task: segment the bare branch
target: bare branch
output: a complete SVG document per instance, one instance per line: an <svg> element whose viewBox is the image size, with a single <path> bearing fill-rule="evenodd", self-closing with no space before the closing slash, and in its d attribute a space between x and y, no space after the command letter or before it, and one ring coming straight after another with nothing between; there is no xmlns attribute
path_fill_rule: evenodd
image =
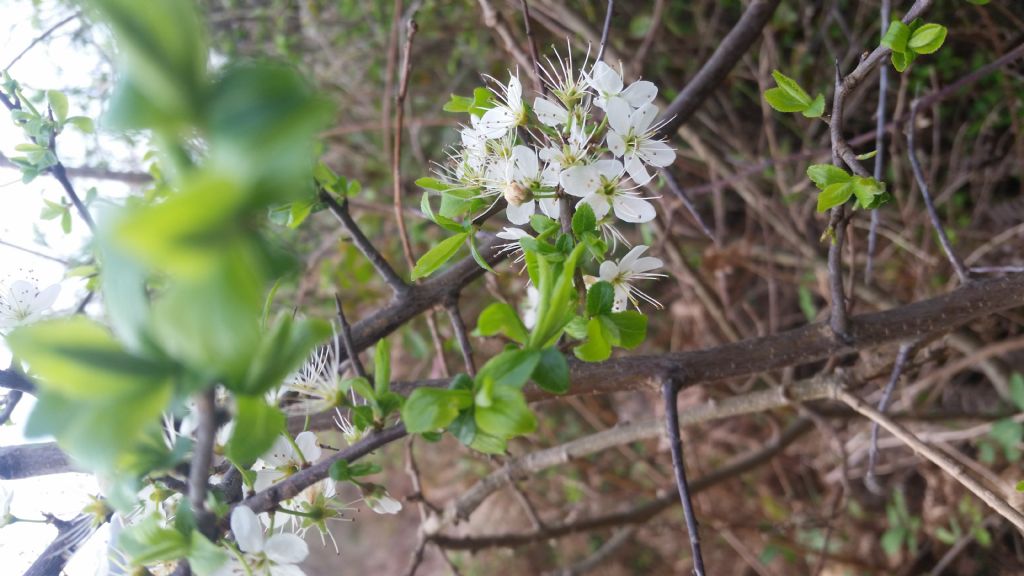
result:
<svg viewBox="0 0 1024 576"><path fill-rule="evenodd" d="M878 404L878 411L884 413L887 408L893 392L898 381L909 358L909 354L913 347L912 343L904 343L899 348L889 380L884 388L882 396ZM874 493L881 495L882 491L875 476L875 470L878 454L878 440L879 426L877 422L872 422L870 445L868 455L868 467L865 478L865 485Z"/></svg>
<svg viewBox="0 0 1024 576"><path fill-rule="evenodd" d="M382 278L396 294L404 293L409 289L409 285L398 275L392 267L365 235L352 218L349 212L347 199L339 204L327 191L321 190L319 195L321 201L325 203L348 233L354 244L367 259Z"/></svg>
<svg viewBox="0 0 1024 576"><path fill-rule="evenodd" d="M662 392L666 424L666 431L670 446L677 489L683 508L691 550L693 565L693 571L696 576L705 576L705 571L701 549L698 525L694 511L686 476L681 437L679 430L679 420L677 398L681 385L679 380L669 377L662 382Z"/></svg>
<svg viewBox="0 0 1024 576"><path fill-rule="evenodd" d="M0 447L0 480L11 480L45 475L60 474L79 471L55 442L47 442L4 447Z"/></svg>
<svg viewBox="0 0 1024 576"><path fill-rule="evenodd" d="M1024 515L1007 503L1003 497L993 492L969 474L962 465L957 463L944 453L922 442L911 432L903 426L871 407L859 398L844 390L840 390L837 394L838 398L862 415L879 424L910 447L916 452L939 467L986 503L994 510L1009 521L1020 531L1024 533Z"/></svg>
<svg viewBox="0 0 1024 576"><path fill-rule="evenodd" d="M606 13L602 30L600 43L598 52L595 59L595 63L602 61L607 45L609 37L609 32L614 10L614 0L608 0L607 5ZM653 22L651 26L655 25Z"/></svg>

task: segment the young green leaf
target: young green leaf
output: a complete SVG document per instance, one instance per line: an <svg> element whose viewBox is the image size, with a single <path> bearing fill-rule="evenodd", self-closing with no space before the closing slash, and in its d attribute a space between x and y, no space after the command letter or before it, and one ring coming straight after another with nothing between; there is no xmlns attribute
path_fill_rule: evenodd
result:
<svg viewBox="0 0 1024 576"><path fill-rule="evenodd" d="M65 94L59 91L53 90L48 90L46 93L49 106L53 113L55 121L60 124L64 123L67 118L68 110L68 100Z"/></svg>
<svg viewBox="0 0 1024 576"><path fill-rule="evenodd" d="M409 433L419 433L433 431L446 427L458 416L460 409L467 408L471 405L472 395L467 391L421 387L414 390L403 405L401 412L402 420Z"/></svg>
<svg viewBox="0 0 1024 576"><path fill-rule="evenodd" d="M390 388L391 366L391 348L388 340L385 338L379 341L375 347L374 362L374 383L375 395L379 397L387 393Z"/></svg>
<svg viewBox="0 0 1024 576"><path fill-rule="evenodd" d="M824 212L832 208L843 204L849 200L854 194L854 185L850 182L835 183L828 186L818 195L817 202L817 212Z"/></svg>
<svg viewBox="0 0 1024 576"><path fill-rule="evenodd" d="M234 429L226 447L226 456L238 466L247 467L266 452L285 428L285 418L279 409L270 405L260 396L241 395L236 395L237 410Z"/></svg>
<svg viewBox="0 0 1024 576"><path fill-rule="evenodd" d="M509 304L497 302L489 305L480 314L477 324L477 332L483 336L492 336L500 333L521 344L525 344L529 336L528 332L516 312Z"/></svg>
<svg viewBox="0 0 1024 576"><path fill-rule="evenodd" d="M543 390L556 394L562 394L568 391L570 382L568 364L564 356L555 347L543 349L540 359L533 372L531 379Z"/></svg>
<svg viewBox="0 0 1024 576"><path fill-rule="evenodd" d="M597 362L605 360L609 358L611 354L611 344L609 341L609 336L601 321L601 317L592 317L587 324L587 337L584 343L573 348L573 351L578 359L588 362Z"/></svg>
<svg viewBox="0 0 1024 576"><path fill-rule="evenodd" d="M809 166L806 172L808 177L812 180L819 189L823 190L832 184L849 182L853 177L844 170L831 164L819 164Z"/></svg>
<svg viewBox="0 0 1024 576"><path fill-rule="evenodd" d="M492 391L492 401L489 406L477 406L475 410L475 420L479 430L499 438L505 439L530 433L537 429L537 418L528 406L522 391L515 387L499 386Z"/></svg>
<svg viewBox="0 0 1024 576"><path fill-rule="evenodd" d="M907 44L908 48L917 54L930 54L936 52L942 45L947 35L947 30L944 26L933 23L928 23L914 30Z"/></svg>
<svg viewBox="0 0 1024 576"><path fill-rule="evenodd" d="M609 314L614 303L614 288L608 281L598 281L589 287L587 294L587 316L595 316Z"/></svg>
<svg viewBox="0 0 1024 576"><path fill-rule="evenodd" d="M824 95L819 93L807 108L801 111L803 115L808 118L817 118L821 117L824 111L825 104Z"/></svg>
<svg viewBox="0 0 1024 576"><path fill-rule="evenodd" d="M456 254L468 236L468 233L462 232L443 240L423 255L417 262L410 278L414 281L430 275Z"/></svg>
<svg viewBox="0 0 1024 576"><path fill-rule="evenodd" d="M646 337L648 320L647 316L636 311L625 311L611 314L607 317L615 324L619 334L619 340L618 345L627 349L632 349L642 343Z"/></svg>
<svg viewBox="0 0 1024 576"><path fill-rule="evenodd" d="M592 208L589 204L583 203L579 205L573 216L571 225L573 233L579 238L586 232L593 232L597 224L597 220Z"/></svg>
<svg viewBox="0 0 1024 576"><path fill-rule="evenodd" d="M896 18L890 24L881 42L881 45L890 49L895 53L903 53L907 51L908 43L911 37L911 28Z"/></svg>

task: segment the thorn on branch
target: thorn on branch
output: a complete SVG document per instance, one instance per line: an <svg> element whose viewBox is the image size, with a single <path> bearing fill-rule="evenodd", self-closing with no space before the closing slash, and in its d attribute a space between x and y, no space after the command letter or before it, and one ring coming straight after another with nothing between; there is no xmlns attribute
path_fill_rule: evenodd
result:
<svg viewBox="0 0 1024 576"><path fill-rule="evenodd" d="M341 338L349 361L356 375L363 378L368 378L367 373L359 357L358 352L355 348L352 339L351 327L347 321L339 294L335 293L336 310L341 326Z"/></svg>

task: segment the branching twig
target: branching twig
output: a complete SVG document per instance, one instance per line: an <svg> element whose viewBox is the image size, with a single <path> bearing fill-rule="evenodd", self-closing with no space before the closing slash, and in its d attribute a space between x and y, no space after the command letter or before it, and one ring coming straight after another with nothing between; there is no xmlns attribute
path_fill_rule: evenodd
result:
<svg viewBox="0 0 1024 576"><path fill-rule="evenodd" d="M906 133L909 158L914 176L926 206L929 217L939 239L940 244L961 284L968 283L970 279L966 269L961 261L954 251L938 214L916 152L915 133L915 121L920 101L916 100L912 103Z"/></svg>
<svg viewBox="0 0 1024 576"><path fill-rule="evenodd" d="M957 463L942 452L920 441L914 434L898 423L868 405L859 398L844 390L837 391L837 397L857 412L877 423L901 440L916 452L939 467L986 503L995 511L1008 520L1019 530L1024 532L1024 514L1009 505L1003 497L995 493L971 476L962 465Z"/></svg>
<svg viewBox="0 0 1024 576"><path fill-rule="evenodd" d="M351 328L345 316L340 295L335 293L336 312L341 326L341 336L343 345L348 359L356 375L366 379L368 375L359 357L359 354L352 341L352 337Z"/></svg>
<svg viewBox="0 0 1024 576"><path fill-rule="evenodd" d="M32 40L30 44L15 56L3 69L6 72L17 63L20 59L37 45L54 33L54 32L68 23L76 19L82 14L79 10L70 15L55 24Z"/></svg>
<svg viewBox="0 0 1024 576"><path fill-rule="evenodd" d="M404 293L409 289L409 285L396 273L392 267L365 235L352 218L349 212L347 199L339 204L328 192L321 190L319 195L320 199L332 212L348 233L357 249L364 255L378 273L397 295Z"/></svg>
<svg viewBox="0 0 1024 576"><path fill-rule="evenodd" d="M393 203L394 215L398 228L403 250L409 270L415 266L415 259L404 219L402 208L401 154L402 144L402 136L404 129L404 107L410 72L412 42L418 28L415 21L411 15L407 22L407 30L402 52L402 62L400 74L399 86L395 100L395 118L392 157Z"/></svg>
<svg viewBox="0 0 1024 576"><path fill-rule="evenodd" d="M476 372L476 368L473 356L472 346L470 342L466 325L462 317L459 309L457 297L452 297L445 303L445 307L451 320L452 326L462 354L465 367L469 376L475 376Z"/></svg>
<svg viewBox="0 0 1024 576"><path fill-rule="evenodd" d="M217 427L215 389L212 385L208 390L199 393L194 396L198 423L189 477L189 500L193 511L196 515L200 531L206 533L211 526L213 518L206 510L206 499L210 465L211 465Z"/></svg>
<svg viewBox="0 0 1024 576"><path fill-rule="evenodd" d="M887 408L896 385L909 358L909 354L914 345L910 343L904 343L899 348L889 380L884 388L882 396L878 404L878 411L884 413ZM871 435L868 456L868 466L865 478L865 483L869 490L876 494L881 494L882 492L875 475L875 470L878 454L878 440L879 426L878 422L872 422Z"/></svg>
<svg viewBox="0 0 1024 576"><path fill-rule="evenodd" d="M693 562L693 571L696 576L704 576L705 572L701 550L698 526L687 482L679 424L677 398L680 387L679 381L670 377L665 377L662 383L662 396L665 413L667 435L670 446L676 483L679 495L683 508L690 544Z"/></svg>
<svg viewBox="0 0 1024 576"><path fill-rule="evenodd" d="M888 66L882 66L879 75L879 92L876 113L875 156L873 175L875 179L880 182L884 180L885 150L886 112L889 71ZM872 282L874 257L877 240L877 230L880 219L878 209L872 209L868 236L864 283L869 286ZM880 10L880 19L881 25L880 36L884 39L889 26L891 7L891 0L882 0Z"/></svg>
<svg viewBox="0 0 1024 576"><path fill-rule="evenodd" d="M840 205L831 208L829 224L830 241L828 253L828 274L831 303L829 324L836 336L842 339L848 339L848 325L845 294L842 276L842 251L845 238L846 225L845 206ZM833 165L841 168L843 163L839 144L842 139L843 116L846 92L843 88L843 83L838 61L835 62L835 90L829 128L832 150Z"/></svg>
<svg viewBox="0 0 1024 576"><path fill-rule="evenodd" d="M602 61L605 52L609 37L609 32L614 10L614 0L608 0L606 12L602 30L600 43L598 52L594 61L595 63ZM656 23L652 22L652 26L656 26Z"/></svg>

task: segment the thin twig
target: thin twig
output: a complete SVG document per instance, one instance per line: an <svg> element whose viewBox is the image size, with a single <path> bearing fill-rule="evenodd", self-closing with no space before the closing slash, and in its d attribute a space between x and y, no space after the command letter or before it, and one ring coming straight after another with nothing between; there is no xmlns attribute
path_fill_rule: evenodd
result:
<svg viewBox="0 0 1024 576"><path fill-rule="evenodd" d="M607 5L606 13L603 25L598 53L595 59L595 63L601 61L605 52L609 36L609 32L614 10L614 0L608 0ZM657 22L652 22L652 27L657 25Z"/></svg>
<svg viewBox="0 0 1024 576"><path fill-rule="evenodd" d="M37 45L54 33L54 32L68 23L76 19L81 15L81 11L77 11L58 22L32 40L30 44L20 52L5 66L4 71L6 72L17 63L20 59Z"/></svg>
<svg viewBox="0 0 1024 576"><path fill-rule="evenodd" d="M400 73L399 88L396 94L395 103L395 116L392 157L393 203L394 214L398 228L403 250L408 267L411 271L416 263L405 222L402 207L402 186L400 165L401 161L402 137L404 129L404 105L408 87L411 63L411 51L413 39L419 27L411 15L407 22L407 30L402 52L402 64Z"/></svg>
<svg viewBox="0 0 1024 576"><path fill-rule="evenodd" d="M469 376L475 376L476 370L471 343L470 342L466 325L462 317L458 304L458 296L454 296L445 303L445 307L451 320L452 326L462 354L465 367Z"/></svg>
<svg viewBox="0 0 1024 576"><path fill-rule="evenodd" d="M923 199L931 222L939 239L940 244L961 284L969 283L970 279L966 269L954 251L938 214L916 152L915 129L916 116L920 100L915 100L912 104L906 132L909 158L914 176Z"/></svg>
<svg viewBox="0 0 1024 576"><path fill-rule="evenodd" d="M905 343L900 345L889 380L885 387L877 408L879 412L885 412L889 404L893 392L898 381L909 358L909 354L913 347L913 343ZM868 465L865 477L865 485L872 492L876 494L882 494L882 490L877 481L875 471L878 455L878 443L879 425L876 421L872 425L868 456Z"/></svg>
<svg viewBox="0 0 1024 576"><path fill-rule="evenodd" d="M0 238L0 245L35 256L41 258L48 260L67 266L70 263L66 260L42 253L33 249L14 244Z"/></svg>
<svg viewBox="0 0 1024 576"><path fill-rule="evenodd" d="M341 336L347 357L356 375L366 379L368 375L359 357L358 352L353 344L351 327L347 320L343 310L342 302L339 294L335 293L336 312L341 326Z"/></svg>
<svg viewBox="0 0 1024 576"><path fill-rule="evenodd" d="M831 234L828 256L828 273L831 303L829 324L835 335L845 340L848 336L848 324L845 294L842 277L842 251L845 238L846 219L844 204L832 208L830 213L829 230ZM841 168L843 163L839 146L842 136L843 117L846 92L843 88L843 81L837 60L835 64L835 89L829 129L832 147L832 159L834 165Z"/></svg>
<svg viewBox="0 0 1024 576"><path fill-rule="evenodd" d="M863 400L844 390L839 390L836 397L859 413L877 423L901 440L916 452L939 467L986 503L994 510L1009 521L1020 531L1024 533L1024 514L1009 505L1004 498L995 493L971 476L962 465L955 462L947 455L921 441L911 432L903 426L866 404Z"/></svg>
<svg viewBox="0 0 1024 576"><path fill-rule="evenodd" d="M885 134L889 70L888 66L882 66L879 73L879 91L876 118L874 179L881 182L884 176L885 152ZM880 219L878 208L871 210L870 226L868 236L864 283L869 286L873 283L873 267L877 241L877 231ZM882 0L880 10L880 19L881 25L880 36L884 38L888 30L891 8L891 0Z"/></svg>
<svg viewBox="0 0 1024 576"><path fill-rule="evenodd" d="M542 79L540 67L538 50L531 26L531 21L528 0L520 0L526 36L532 65L535 84L535 89L542 94L546 94L546 88Z"/></svg>
<svg viewBox="0 0 1024 576"><path fill-rule="evenodd" d="M678 182L668 167L659 171L665 181L669 189L681 202L694 219L703 233L717 246L719 242L717 235L712 231L699 212L692 200L684 189Z"/></svg>
<svg viewBox="0 0 1024 576"><path fill-rule="evenodd" d="M348 199L339 204L326 190L321 190L319 195L321 202L327 205L330 210L348 233L354 244L373 266L378 273L397 295L404 293L409 289L409 285L397 274L393 268L363 233L351 216L348 209Z"/></svg>
<svg viewBox="0 0 1024 576"><path fill-rule="evenodd" d="M696 576L704 576L705 572L701 550L698 526L694 511L686 476L681 437L679 429L679 419L677 401L680 384L678 380L671 378L665 378L661 385L663 401L666 417L666 429L670 446L678 493L683 507L693 561L693 571Z"/></svg>

